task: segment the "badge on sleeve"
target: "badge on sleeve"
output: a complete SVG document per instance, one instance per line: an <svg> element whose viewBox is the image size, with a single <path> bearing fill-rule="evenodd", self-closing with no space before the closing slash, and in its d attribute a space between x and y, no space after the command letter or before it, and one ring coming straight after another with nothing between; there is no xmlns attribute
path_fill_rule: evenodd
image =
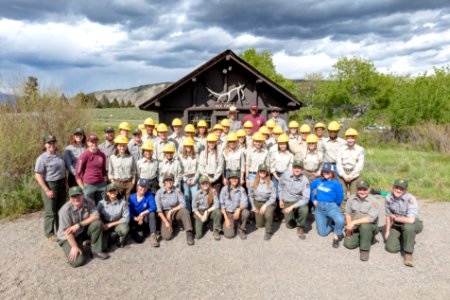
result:
<svg viewBox="0 0 450 300"><path fill-rule="evenodd" d="M408 199L408 203L413 204L415 202L414 197L413 199L412 197Z"/></svg>
<svg viewBox="0 0 450 300"><path fill-rule="evenodd" d="M372 201L372 207L373 205L376 209L378 206L378 202L374 201L373 203Z"/></svg>

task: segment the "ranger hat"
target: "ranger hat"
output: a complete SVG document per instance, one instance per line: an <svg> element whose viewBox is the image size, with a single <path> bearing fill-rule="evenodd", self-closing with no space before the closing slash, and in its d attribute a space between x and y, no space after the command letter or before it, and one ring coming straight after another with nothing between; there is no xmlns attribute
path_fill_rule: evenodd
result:
<svg viewBox="0 0 450 300"><path fill-rule="evenodd" d="M359 180L361 181L357 182L356 187L358 189L369 189L370 187L369 183L365 180Z"/></svg>
<svg viewBox="0 0 450 300"><path fill-rule="evenodd" d="M51 135L48 135L43 138L44 143L57 142L57 140L55 136Z"/></svg>
<svg viewBox="0 0 450 300"><path fill-rule="evenodd" d="M236 170L232 170L230 173L229 171L228 178L239 178L240 176L240 172Z"/></svg>
<svg viewBox="0 0 450 300"><path fill-rule="evenodd" d="M298 167L303 168L304 166L303 161L299 160L294 160L293 165L293 167Z"/></svg>
<svg viewBox="0 0 450 300"><path fill-rule="evenodd" d="M167 180L172 180L173 182L174 178L174 175L171 173L165 173L163 176L163 181L165 182Z"/></svg>
<svg viewBox="0 0 450 300"><path fill-rule="evenodd" d="M74 135L79 134L85 135L85 133L84 129L80 128L76 128L73 132Z"/></svg>
<svg viewBox="0 0 450 300"><path fill-rule="evenodd" d="M396 179L394 182L394 186L396 186L406 190L408 187L408 182L406 180L402 179Z"/></svg>
<svg viewBox="0 0 450 300"><path fill-rule="evenodd" d="M113 191L111 190L116 190L117 192L118 188L115 184L111 183L109 184L108 184L106 188L106 192Z"/></svg>
<svg viewBox="0 0 450 300"><path fill-rule="evenodd" d="M105 128L104 131L105 133L112 132L114 133L115 131L113 127L109 126Z"/></svg>
<svg viewBox="0 0 450 300"><path fill-rule="evenodd" d="M71 187L69 191L69 197L71 197L77 195L81 195L83 194L83 190L78 186L73 186L75 187Z"/></svg>
<svg viewBox="0 0 450 300"><path fill-rule="evenodd" d="M331 172L332 170L332 165L329 163L324 163L322 167L321 173L322 172Z"/></svg>
<svg viewBox="0 0 450 300"><path fill-rule="evenodd" d="M199 180L199 184L201 184L205 182L209 182L209 177L205 175L201 175L203 176L200 176Z"/></svg>
<svg viewBox="0 0 450 300"><path fill-rule="evenodd" d="M268 168L269 169L267 165L263 163L264 164L260 164L258 167L258 172L261 171L263 171L268 172Z"/></svg>
<svg viewBox="0 0 450 300"><path fill-rule="evenodd" d="M144 178L140 178L138 181L138 185L144 187L148 186L149 181L148 180Z"/></svg>

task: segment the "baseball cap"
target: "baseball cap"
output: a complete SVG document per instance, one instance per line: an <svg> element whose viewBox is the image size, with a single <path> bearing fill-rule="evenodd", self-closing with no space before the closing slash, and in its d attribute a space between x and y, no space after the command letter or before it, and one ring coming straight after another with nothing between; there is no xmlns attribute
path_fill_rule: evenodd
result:
<svg viewBox="0 0 450 300"><path fill-rule="evenodd" d="M394 182L394 186L400 187L404 189L407 189L408 187L408 182L406 180L402 179L396 179Z"/></svg>
<svg viewBox="0 0 450 300"><path fill-rule="evenodd" d="M109 126L105 128L104 131L106 133L110 132L114 132L115 131L113 127Z"/></svg>
<svg viewBox="0 0 450 300"><path fill-rule="evenodd" d="M331 172L332 170L332 165L329 163L324 163L322 167L322 170L320 171L325 172Z"/></svg>
<svg viewBox="0 0 450 300"><path fill-rule="evenodd" d="M44 143L57 142L57 140L55 136L51 135L48 135L43 138L44 142Z"/></svg>
<svg viewBox="0 0 450 300"><path fill-rule="evenodd" d="M85 133L84 129L80 128L76 128L73 132L74 136L76 134L80 134L85 135Z"/></svg>
<svg viewBox="0 0 450 300"><path fill-rule="evenodd" d="M260 164L258 167L258 172L261 171L263 171L268 172L268 168L269 169L267 165L263 163L264 164Z"/></svg>
<svg viewBox="0 0 450 300"><path fill-rule="evenodd" d="M250 109L253 110L258 110L259 109L257 105L252 105Z"/></svg>
<svg viewBox="0 0 450 300"><path fill-rule="evenodd" d="M108 184L106 188L106 192L112 191L113 190L117 190L118 188L115 184L111 183L109 184Z"/></svg>
<svg viewBox="0 0 450 300"><path fill-rule="evenodd" d="M174 180L174 175L171 173L165 173L163 177L163 181L170 180Z"/></svg>
<svg viewBox="0 0 450 300"><path fill-rule="evenodd" d="M200 176L199 181L200 184L205 182L209 182L209 177L205 175L201 175L203 176Z"/></svg>
<svg viewBox="0 0 450 300"><path fill-rule="evenodd" d="M133 130L132 134L135 135L142 135L142 131L140 129L136 128L137 129Z"/></svg>
<svg viewBox="0 0 450 300"><path fill-rule="evenodd" d="M303 168L304 166L303 161L299 160L294 160L293 165L293 167L298 167Z"/></svg>
<svg viewBox="0 0 450 300"><path fill-rule="evenodd" d="M97 136L98 135L93 134L89 136L88 141L91 142L95 142L99 140Z"/></svg>
<svg viewBox="0 0 450 300"><path fill-rule="evenodd" d="M368 182L364 180L359 180L361 181L357 182L356 187L358 189L369 189L370 186Z"/></svg>
<svg viewBox="0 0 450 300"><path fill-rule="evenodd" d="M144 178L140 178L138 181L138 185L143 187L148 186L149 181L148 180Z"/></svg>
<svg viewBox="0 0 450 300"><path fill-rule="evenodd" d="M228 175L228 178L234 178L232 177L239 178L240 176L240 172L236 170L232 170Z"/></svg>
<svg viewBox="0 0 450 300"><path fill-rule="evenodd" d="M78 186L73 186L75 187L71 187L69 191L69 197L71 197L77 195L82 195L83 193L82 189Z"/></svg>

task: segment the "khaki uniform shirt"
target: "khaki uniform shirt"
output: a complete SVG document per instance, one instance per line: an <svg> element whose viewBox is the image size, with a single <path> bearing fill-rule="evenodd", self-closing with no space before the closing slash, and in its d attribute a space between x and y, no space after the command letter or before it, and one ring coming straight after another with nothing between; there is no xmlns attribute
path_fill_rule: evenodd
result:
<svg viewBox="0 0 450 300"><path fill-rule="evenodd" d="M307 150L303 159L304 167L305 170L312 172L317 173L318 177L320 174L320 170L322 166L323 160L323 154L320 150L316 149L317 150L310 152L312 151Z"/></svg>
<svg viewBox="0 0 450 300"><path fill-rule="evenodd" d="M289 143L290 150L294 155L294 160L303 160L304 156L305 157L307 149L307 143L302 141L301 139L297 140L291 141Z"/></svg>
<svg viewBox="0 0 450 300"><path fill-rule="evenodd" d="M184 158L180 155L180 160L183 172L183 180L185 181L188 179L195 182L198 180L199 176L198 160L198 156L196 154L195 158L190 157L192 156L186 156L188 157ZM193 177L187 177L185 176L190 176L193 175Z"/></svg>
<svg viewBox="0 0 450 300"><path fill-rule="evenodd" d="M276 141L273 137L269 137L265 142L264 144L267 150L269 151L274 147L272 146L276 146L276 149L278 149L277 146L278 146Z"/></svg>
<svg viewBox="0 0 450 300"><path fill-rule="evenodd" d="M149 160L144 157L137 162L137 173L139 178L143 178L145 179L152 180L158 177L158 170L159 162L155 159L153 159Z"/></svg>
<svg viewBox="0 0 450 300"><path fill-rule="evenodd" d="M227 150L225 150L223 154L224 158L224 169L227 170L237 171L238 170L241 172L245 172L245 155L244 150L238 149L237 149L233 151L230 149L227 154Z"/></svg>
<svg viewBox="0 0 450 300"><path fill-rule="evenodd" d="M199 170L201 175L206 175L212 178L212 183L219 179L223 172L224 163L224 159L222 154L219 150L215 151L205 150L201 152L199 159ZM205 155L208 154L208 157Z"/></svg>
<svg viewBox="0 0 450 300"><path fill-rule="evenodd" d="M261 202L265 202L267 206L268 205L272 205L275 203L276 199L276 190L275 186L271 180L269 186L269 188L267 185L265 181L260 181L257 187L255 188L254 189L253 184L249 189L249 195L248 193L249 200L252 205L252 207L256 207L254 206L255 201Z"/></svg>
<svg viewBox="0 0 450 300"><path fill-rule="evenodd" d="M185 208L185 202L183 194L182 194L180 189L174 187L170 192L166 191L165 188L160 188L157 192L155 198L157 208L157 212L162 212L176 207L179 205L183 208Z"/></svg>
<svg viewBox="0 0 450 300"><path fill-rule="evenodd" d="M380 205L378 200L374 196L368 195L365 199L361 199L356 195L352 195L346 203L345 212L346 215L350 215L352 220L357 220L366 217L370 219L372 223L376 223L380 210Z"/></svg>
<svg viewBox="0 0 450 300"><path fill-rule="evenodd" d="M351 148L346 145L340 148L338 152L337 160L336 165L338 173L342 178L346 173L352 179L359 177L362 170L364 166L364 148L356 144Z"/></svg>
<svg viewBox="0 0 450 300"><path fill-rule="evenodd" d="M271 164L270 168L272 172L284 173L285 172L292 169L293 159L294 161L294 156L291 152L287 151L283 152L279 151L273 153L273 155L271 155Z"/></svg>
<svg viewBox="0 0 450 300"><path fill-rule="evenodd" d="M163 182L164 174L166 173L170 173L174 175L174 185L175 187L179 187L182 179L183 173L182 167L180 162L178 159L172 158L170 161L166 159L163 159L158 165L159 183L160 187L164 187L164 180Z"/></svg>
<svg viewBox="0 0 450 300"><path fill-rule="evenodd" d="M258 150L253 148L248 150L247 149L246 160L246 165L249 166L249 172L257 172L258 170L258 166L263 163L267 165L270 165L269 154L267 150L265 149L260 149Z"/></svg>
<svg viewBox="0 0 450 300"><path fill-rule="evenodd" d="M295 203L294 206L295 208L305 205L309 202L310 194L310 186L309 181L306 176L302 174L298 177L295 177L292 172L292 170L288 170L290 171L285 172L280 179L279 185L280 193L280 199L287 203Z"/></svg>
<svg viewBox="0 0 450 300"><path fill-rule="evenodd" d="M173 145L175 149L174 156L174 158L177 158L178 154L177 148L178 150L178 144L173 140L166 139L166 141L162 141L159 137L155 139L154 146L153 157L158 160L161 161L164 159L164 155L163 150L164 146L169 143Z"/></svg>
<svg viewBox="0 0 450 300"><path fill-rule="evenodd" d="M329 139L331 138L327 138L323 140L323 147L325 148L324 157L324 161L330 163L336 163L337 159L337 156L340 148L346 145L346 141L343 139L339 137L338 137L334 140Z"/></svg>
<svg viewBox="0 0 450 300"><path fill-rule="evenodd" d="M199 190L194 196L192 200L192 211L194 212L200 210L206 210L210 208L208 204L208 199L209 193L202 190ZM220 205L218 197L216 192L213 188L212 190L213 194L213 203L212 201L211 207L213 207L217 209L220 209Z"/></svg>
<svg viewBox="0 0 450 300"><path fill-rule="evenodd" d="M414 218L419 218L419 207L417 199L411 194L407 192L400 199L396 199L392 193L388 194L385 199L386 216L395 215L403 217Z"/></svg>
<svg viewBox="0 0 450 300"><path fill-rule="evenodd" d="M248 207L248 198L244 188L240 186L236 189L229 188L229 186L225 186L221 189L219 201L220 199L220 205L221 209L225 209L227 211L225 212L233 213L238 207L243 206Z"/></svg>
<svg viewBox="0 0 450 300"><path fill-rule="evenodd" d="M93 215L99 216L99 212L95 206L94 202L86 198L85 198L81 207L79 208L75 208L70 201L66 202L61 208L58 213L59 221L59 226L57 234L58 239L63 241L67 239L64 230L74 225L79 223ZM78 230L73 236L76 237L81 234L84 230Z"/></svg>
<svg viewBox="0 0 450 300"><path fill-rule="evenodd" d="M65 163L61 155L57 152L52 155L45 151L37 158L35 168L35 173L39 173L43 175L45 181L49 182L50 181L56 181L65 178L66 175L65 170Z"/></svg>
<svg viewBox="0 0 450 300"><path fill-rule="evenodd" d="M130 155L126 155L122 156L113 154L110 158L108 172L108 178L112 179L121 180L125 180L133 178L137 173L136 168L136 164L134 158Z"/></svg>
<svg viewBox="0 0 450 300"><path fill-rule="evenodd" d="M172 133L172 134L168 136L168 139L176 142L176 150L180 150L178 149L182 148L182 143L183 137L180 133L180 135L175 135L175 133Z"/></svg>

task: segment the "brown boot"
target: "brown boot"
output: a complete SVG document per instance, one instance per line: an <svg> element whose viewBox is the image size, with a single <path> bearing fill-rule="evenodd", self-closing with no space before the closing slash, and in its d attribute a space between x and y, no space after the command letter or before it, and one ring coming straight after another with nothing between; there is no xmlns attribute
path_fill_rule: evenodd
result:
<svg viewBox="0 0 450 300"><path fill-rule="evenodd" d="M297 236L302 240L306 239L305 238L305 233L303 228L302 227L298 227L297 230Z"/></svg>
<svg viewBox="0 0 450 300"><path fill-rule="evenodd" d="M154 233L155 234L151 234L149 241L150 241L150 245L153 247L159 247L159 242L156 234Z"/></svg>
<svg viewBox="0 0 450 300"><path fill-rule="evenodd" d="M404 255L404 264L405 266L414 267L414 263L415 264L413 259L412 254L406 253Z"/></svg>
<svg viewBox="0 0 450 300"><path fill-rule="evenodd" d="M360 260L363 261L368 261L369 259L369 251L361 250L360 251Z"/></svg>

